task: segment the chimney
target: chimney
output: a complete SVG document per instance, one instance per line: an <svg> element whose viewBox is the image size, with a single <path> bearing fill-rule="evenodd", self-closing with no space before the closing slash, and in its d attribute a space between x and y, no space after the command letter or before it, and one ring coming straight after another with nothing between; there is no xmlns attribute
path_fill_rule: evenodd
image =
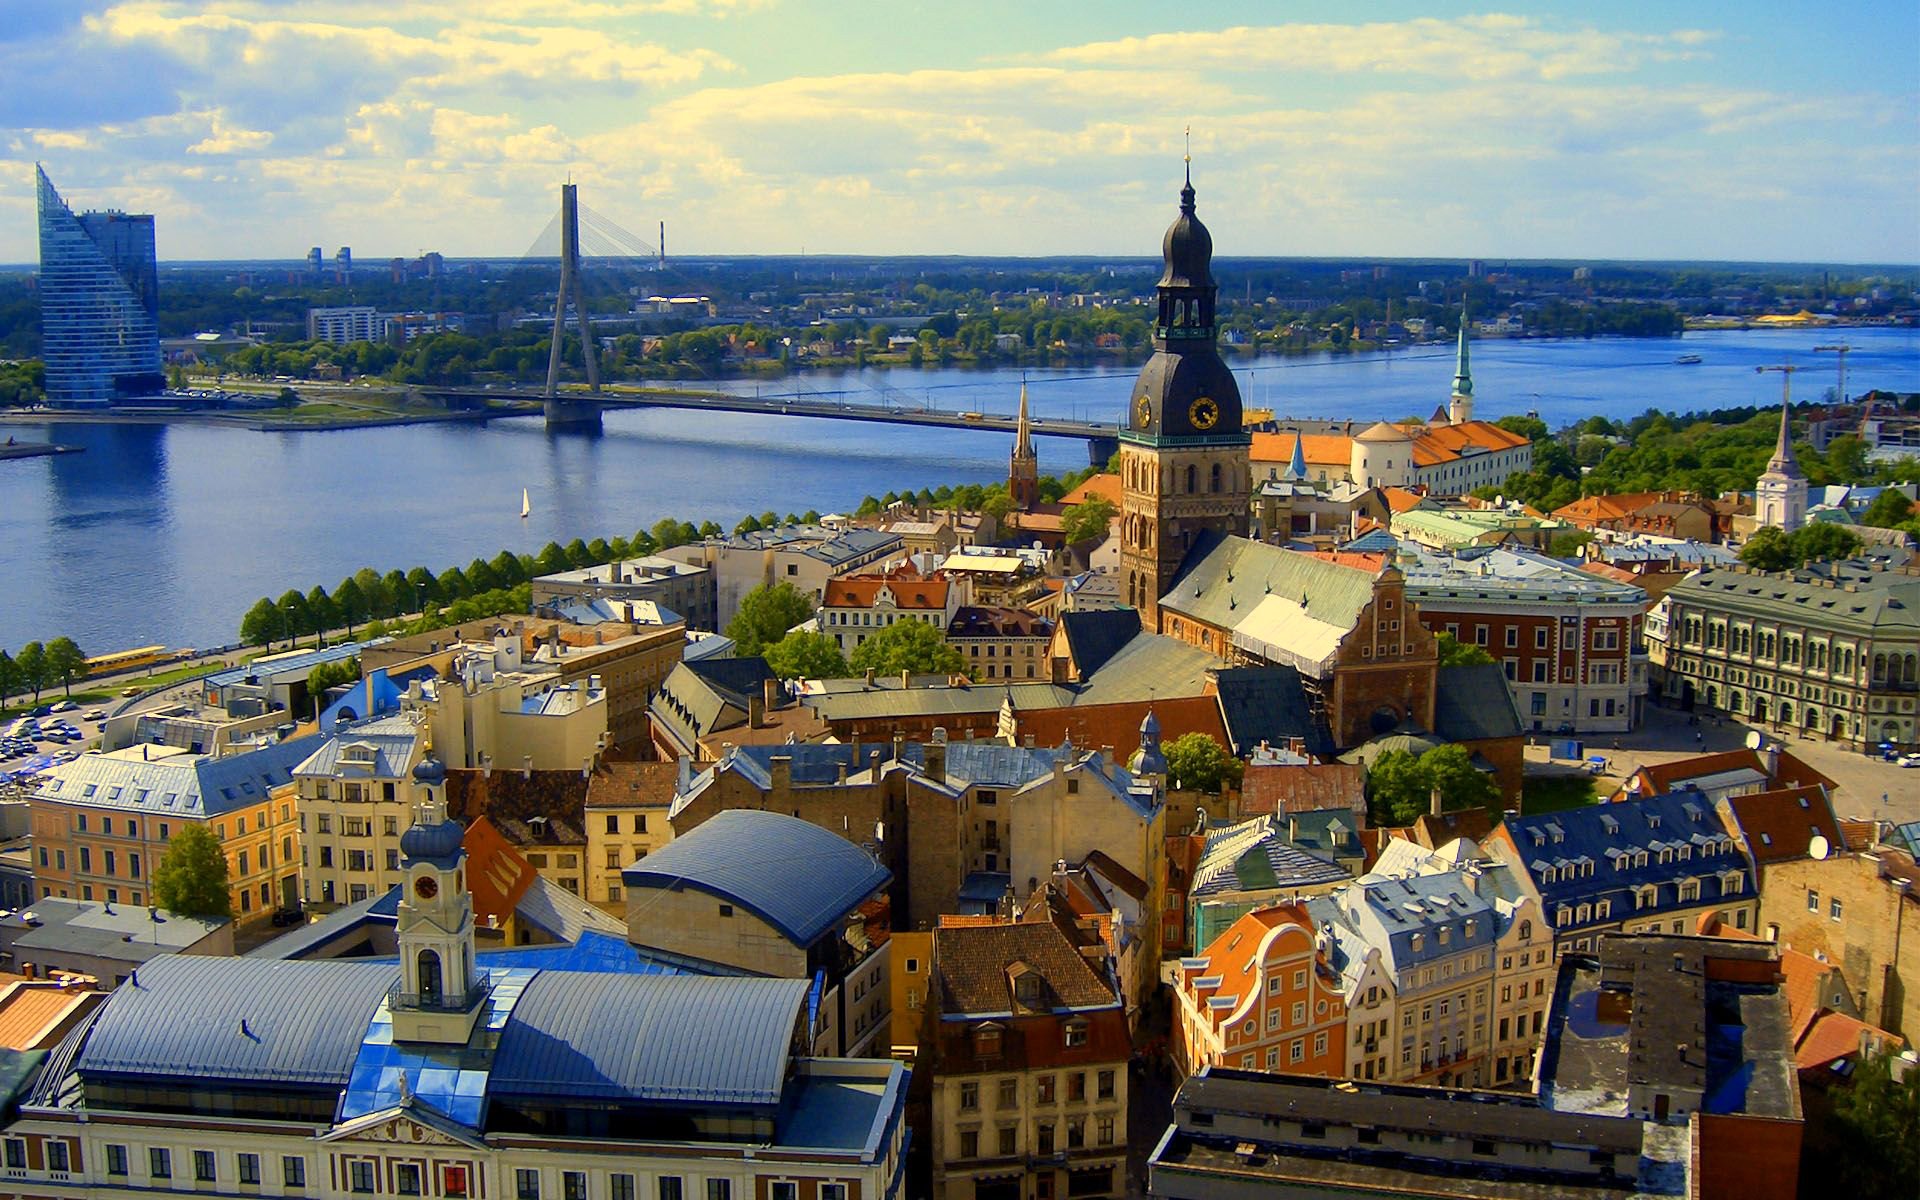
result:
<svg viewBox="0 0 1920 1200"><path fill-rule="evenodd" d="M947 735L944 727L936 727L933 731L930 741L924 745L925 771L930 778L944 782L947 777L946 763L947 745Z"/></svg>
<svg viewBox="0 0 1920 1200"><path fill-rule="evenodd" d="M677 760L677 770L676 795L685 794L690 788L692 776L690 755L681 752Z"/></svg>
<svg viewBox="0 0 1920 1200"><path fill-rule="evenodd" d="M1763 752L1763 763L1769 783L1777 779L1779 768L1780 747L1777 742L1768 742Z"/></svg>
<svg viewBox="0 0 1920 1200"><path fill-rule="evenodd" d="M523 755L522 769L521 773L524 780L530 780L533 768L532 765L533 760L531 755Z"/></svg>
<svg viewBox="0 0 1920 1200"><path fill-rule="evenodd" d="M867 687L871 687L875 685L876 677L875 672L873 668L867 668L864 673L864 682Z"/></svg>
<svg viewBox="0 0 1920 1200"><path fill-rule="evenodd" d="M763 704L766 711L770 712L779 708L784 700L784 695L781 681L776 677L769 677L763 681Z"/></svg>
<svg viewBox="0 0 1920 1200"><path fill-rule="evenodd" d="M761 728L766 724L765 715L765 701L763 693L748 696L748 728Z"/></svg>
<svg viewBox="0 0 1920 1200"><path fill-rule="evenodd" d="M905 739L903 734L896 732L892 738L892 761L901 761L904 756Z"/></svg>
<svg viewBox="0 0 1920 1200"><path fill-rule="evenodd" d="M792 758L790 754L780 754L772 757L769 762L771 788L773 792L784 794L790 791L792 778Z"/></svg>
<svg viewBox="0 0 1920 1200"><path fill-rule="evenodd" d="M900 684L903 689L911 688L911 672L903 669L900 674Z"/></svg>
<svg viewBox="0 0 1920 1200"><path fill-rule="evenodd" d="M1442 814L1443 804L1440 789L1436 786L1430 790L1430 805L1429 810L1431 815L1437 818Z"/></svg>

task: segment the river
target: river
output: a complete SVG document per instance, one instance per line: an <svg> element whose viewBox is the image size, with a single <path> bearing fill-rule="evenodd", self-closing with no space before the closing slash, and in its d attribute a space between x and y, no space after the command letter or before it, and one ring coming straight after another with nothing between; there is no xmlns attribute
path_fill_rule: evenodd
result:
<svg viewBox="0 0 1920 1200"><path fill-rule="evenodd" d="M6 427L8 434L84 446L86 453L0 463L0 648L66 634L92 654L150 643L200 647L232 641L241 615L259 596L335 583L360 566L441 569L507 548L532 554L548 541L628 535L666 516L732 525L747 512L851 509L864 496L901 488L1003 479L1009 440L1005 435L808 419L655 410L609 413L602 436L548 436L536 419L283 434L198 426L62 424ZM1811 399L1835 384L1834 355L1813 353L1814 344L1850 342L1848 390L1920 391L1920 331L1901 329L1706 332L1665 340L1485 341L1472 344L1477 416L1536 411L1554 427L1593 414L1627 418L1651 407L1681 411L1778 402L1780 381L1753 368L1788 361L1803 366L1794 394ZM1452 350L1424 347L1384 354L1235 360L1246 404L1288 414L1368 420L1429 413L1448 396ZM1011 413L1022 372L955 368L804 375L760 386L761 392L844 392L852 400ZM1035 415L1114 420L1136 368L1027 370ZM1083 442L1039 438L1043 472L1063 473L1086 465ZM519 518L521 489L531 496L532 516ZM1675 365L1680 353L1701 354L1701 365Z"/></svg>

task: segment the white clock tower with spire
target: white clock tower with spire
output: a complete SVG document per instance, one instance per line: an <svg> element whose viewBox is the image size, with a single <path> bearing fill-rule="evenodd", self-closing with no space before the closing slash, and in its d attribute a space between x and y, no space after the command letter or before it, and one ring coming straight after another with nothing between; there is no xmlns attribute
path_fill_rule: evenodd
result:
<svg viewBox="0 0 1920 1200"><path fill-rule="evenodd" d="M414 768L413 777L422 795L411 826L401 837L403 892L396 920L401 973L400 985L389 1001L395 1042L467 1043L488 991L484 975L475 969L472 897L465 884L464 830L448 818L445 805L445 767L431 756Z"/></svg>

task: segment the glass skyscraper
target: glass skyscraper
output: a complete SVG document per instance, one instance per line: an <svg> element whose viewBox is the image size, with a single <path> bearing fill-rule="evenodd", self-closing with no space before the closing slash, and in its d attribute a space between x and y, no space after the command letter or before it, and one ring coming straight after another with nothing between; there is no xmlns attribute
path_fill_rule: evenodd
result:
<svg viewBox="0 0 1920 1200"><path fill-rule="evenodd" d="M156 394L165 387L158 336L158 289L153 216L108 211L73 214L42 169L37 167L42 337L48 404L58 407L105 407L123 400Z"/></svg>

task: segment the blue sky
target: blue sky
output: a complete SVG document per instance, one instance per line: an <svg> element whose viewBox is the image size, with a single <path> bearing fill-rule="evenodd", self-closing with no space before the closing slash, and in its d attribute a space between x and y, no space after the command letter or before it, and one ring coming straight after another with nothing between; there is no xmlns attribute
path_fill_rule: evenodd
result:
<svg viewBox="0 0 1920 1200"><path fill-rule="evenodd" d="M533 245L570 173L588 206L640 234L664 218L677 253L1151 254L1177 191L1183 128L1192 125L1196 187L1222 254L1721 259L1920 263L1920 6L1733 3L1483 6L1242 3L756 0L0 0L0 262L33 259L32 163L39 159L74 203L158 213L162 258L289 257L349 243L362 260L411 253L518 254Z"/></svg>

